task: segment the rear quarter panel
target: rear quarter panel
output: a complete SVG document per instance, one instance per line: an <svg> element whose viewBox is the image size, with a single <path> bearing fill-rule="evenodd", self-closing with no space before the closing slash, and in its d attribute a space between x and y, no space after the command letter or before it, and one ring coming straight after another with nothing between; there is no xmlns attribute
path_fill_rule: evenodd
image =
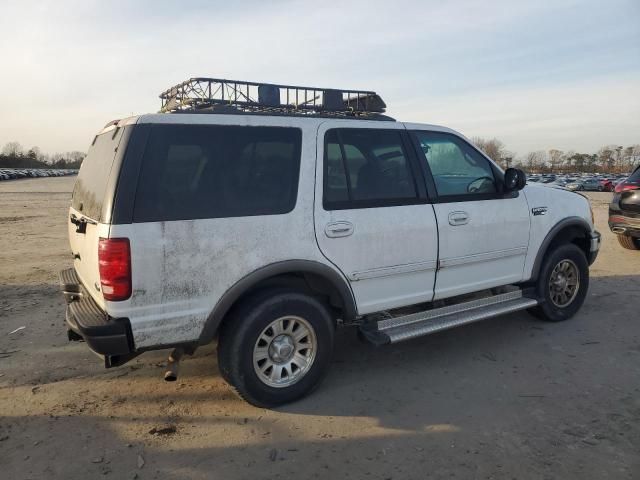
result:
<svg viewBox="0 0 640 480"><path fill-rule="evenodd" d="M308 121L292 123L290 118L275 119L238 116L215 116L216 124L265 125L295 126L302 129L302 153L297 202L292 212L280 215L155 222L112 225L109 237L128 237L131 245L133 293L129 300L122 302L106 302L108 313L115 317L126 317L130 320L136 348L148 348L197 341L207 320L221 296L240 279L261 267L280 261L296 259L313 260L327 264L319 252L315 239L313 221L313 205L317 124ZM209 115L184 115L181 119L190 123L205 123L215 120ZM162 120L172 117L162 116Z"/></svg>

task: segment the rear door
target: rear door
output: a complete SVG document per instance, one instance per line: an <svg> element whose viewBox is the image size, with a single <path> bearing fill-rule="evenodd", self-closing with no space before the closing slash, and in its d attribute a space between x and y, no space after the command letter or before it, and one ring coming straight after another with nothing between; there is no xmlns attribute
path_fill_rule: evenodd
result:
<svg viewBox="0 0 640 480"><path fill-rule="evenodd" d="M393 122L352 122L347 129L344 121L328 121L320 125L318 132L318 160L316 169L315 231L318 244L324 256L339 268L349 280L355 297L359 315L432 300L437 259L437 229L433 208L426 198L426 189L406 132L401 124Z"/></svg>
<svg viewBox="0 0 640 480"><path fill-rule="evenodd" d="M100 280L98 266L98 243L100 237L108 238L109 226L109 220L105 218L108 203L110 199L106 199L108 187L117 150L123 136L124 128L117 128L113 126L96 136L81 166L72 195L72 202L67 220L68 232L75 270L86 289L101 307L105 305L100 290Z"/></svg>
<svg viewBox="0 0 640 480"><path fill-rule="evenodd" d="M440 243L439 262L434 299L445 298L521 281L528 247L530 223L529 209L525 196L518 192L503 194L502 172L463 138L447 132L415 130L411 133L417 151L422 155L422 164L427 170L427 178L431 188L437 195L434 205L438 226Z"/></svg>

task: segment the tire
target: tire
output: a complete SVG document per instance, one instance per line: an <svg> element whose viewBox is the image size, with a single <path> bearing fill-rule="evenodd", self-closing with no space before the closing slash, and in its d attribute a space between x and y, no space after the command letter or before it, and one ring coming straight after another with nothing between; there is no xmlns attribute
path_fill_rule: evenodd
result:
<svg viewBox="0 0 640 480"><path fill-rule="evenodd" d="M583 304L589 287L589 272L587 260L582 250L574 244L562 244L547 254L540 270L536 284L536 295L541 303L528 311L542 320L555 322L567 320L574 316ZM575 292L567 296L567 303L562 301L565 290L560 287L561 293L552 284L552 276L558 272L561 276L559 283L563 278L571 278L565 273L575 269L574 278L577 277ZM563 272L563 265L568 265L567 272ZM569 288L570 279L564 288ZM556 267L560 269L555 271Z"/></svg>
<svg viewBox="0 0 640 480"><path fill-rule="evenodd" d="M266 290L248 299L226 319L220 334L218 345L218 364L223 377L245 401L257 407L269 408L295 401L307 395L317 387L327 372L332 358L335 324L325 305L315 298L298 292L278 290ZM299 335L310 333L297 343L294 337L296 331ZM278 380L266 378L274 372L283 376ZM300 356L290 357L292 348L294 353L298 352ZM282 352L289 357L284 359L277 356ZM274 350L277 341L280 349ZM304 366L296 368L297 362ZM264 367L270 364L272 369ZM264 374L258 373L264 369Z"/></svg>
<svg viewBox="0 0 640 480"><path fill-rule="evenodd" d="M626 249L633 250L640 250L640 239L625 235L617 235L618 241L622 247Z"/></svg>

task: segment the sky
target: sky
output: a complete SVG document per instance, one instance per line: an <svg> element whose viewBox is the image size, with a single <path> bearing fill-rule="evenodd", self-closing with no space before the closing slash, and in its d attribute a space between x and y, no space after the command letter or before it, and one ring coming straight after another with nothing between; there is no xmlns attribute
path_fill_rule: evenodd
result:
<svg viewBox="0 0 640 480"><path fill-rule="evenodd" d="M446 125L470 137L500 138L515 154L552 148L591 152L606 144L628 145L640 142L640 0L402 1L227 1L72 1L40 2L0 0L0 147L11 140L49 153L87 149L93 135L112 119L159 110L158 93L190 77L203 76L311 86L375 90L386 100L388 113L399 120Z"/></svg>

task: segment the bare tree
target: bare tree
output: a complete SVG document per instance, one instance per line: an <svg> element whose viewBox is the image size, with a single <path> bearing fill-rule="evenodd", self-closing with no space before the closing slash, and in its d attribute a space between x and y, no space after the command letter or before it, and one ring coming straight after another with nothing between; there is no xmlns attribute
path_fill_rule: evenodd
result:
<svg viewBox="0 0 640 480"><path fill-rule="evenodd" d="M550 166L552 172L557 172L564 162L565 160L565 155L563 151L555 149L551 149L548 153Z"/></svg>
<svg viewBox="0 0 640 480"><path fill-rule="evenodd" d="M12 157L18 156L22 154L23 153L23 149L20 143L15 141L11 142L9 142L3 147L2 152L4 155Z"/></svg>
<svg viewBox="0 0 640 480"><path fill-rule="evenodd" d="M509 166L507 165L512 160L514 155L507 150L503 142L496 138L487 140L480 137L473 137L472 142L489 157L496 162L504 166Z"/></svg>
<svg viewBox="0 0 640 480"><path fill-rule="evenodd" d="M546 161L546 156L545 152L541 151L534 151L526 154L524 158L524 164L526 168L529 172L534 172L542 170L544 168Z"/></svg>
<svg viewBox="0 0 640 480"><path fill-rule="evenodd" d="M607 171L611 171L615 163L615 157L614 153L616 148L615 144L602 147L598 152L597 155L600 166L603 170Z"/></svg>

